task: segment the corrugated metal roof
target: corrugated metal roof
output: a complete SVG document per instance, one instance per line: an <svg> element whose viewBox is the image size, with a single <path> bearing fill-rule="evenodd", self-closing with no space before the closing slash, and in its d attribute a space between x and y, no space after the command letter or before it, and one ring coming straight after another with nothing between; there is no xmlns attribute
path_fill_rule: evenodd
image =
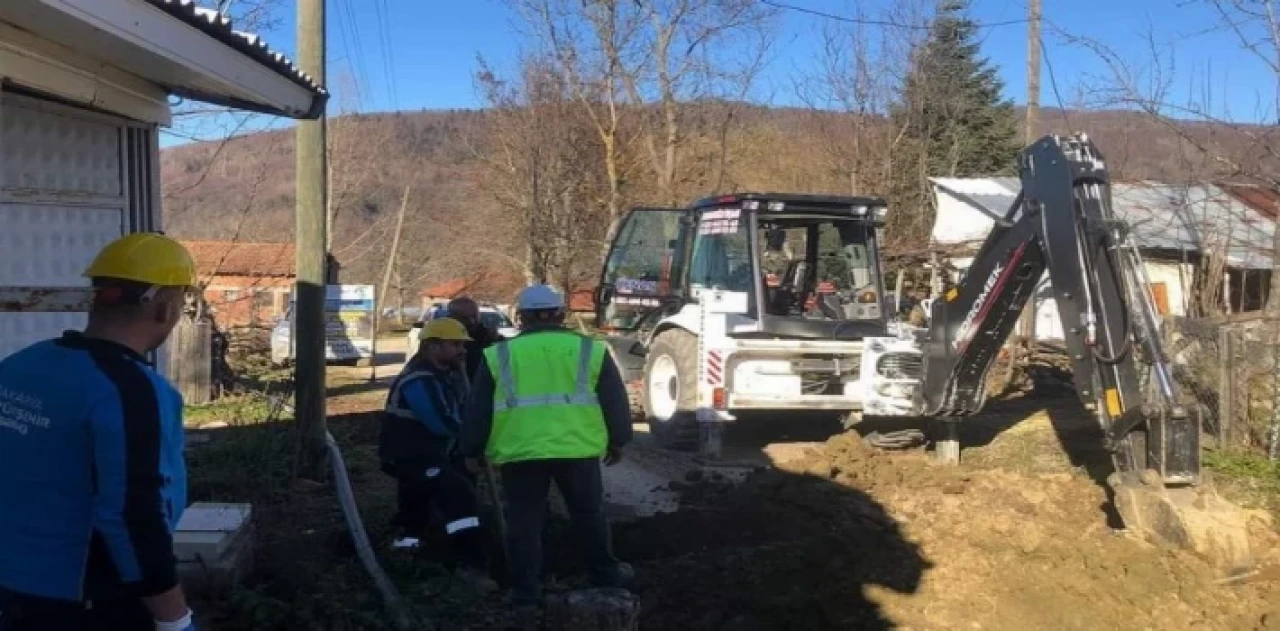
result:
<svg viewBox="0 0 1280 631"><path fill-rule="evenodd" d="M1228 263L1235 268L1271 269L1272 237L1276 222L1217 186L1210 184L1183 185L1144 181L1112 184L1112 206L1117 216L1129 223L1134 237L1141 248L1190 251L1213 251L1226 245ZM934 182L939 193L960 197L994 217L1003 217L1020 189L1020 181L1015 178L934 178ZM995 194L1000 189L1006 190L1006 194Z"/></svg>
<svg viewBox="0 0 1280 631"><path fill-rule="evenodd" d="M258 35L235 30L229 17L214 10L197 6L193 0L145 0L150 4L236 50L308 90L317 96L310 118L318 116L328 99L328 91L307 74L303 72L286 56L271 49Z"/></svg>
<svg viewBox="0 0 1280 631"><path fill-rule="evenodd" d="M1013 177L970 178L959 178L939 177L930 179L933 183L968 201L976 208L985 212L995 219L1002 219L1015 200L1020 189L1020 179Z"/></svg>

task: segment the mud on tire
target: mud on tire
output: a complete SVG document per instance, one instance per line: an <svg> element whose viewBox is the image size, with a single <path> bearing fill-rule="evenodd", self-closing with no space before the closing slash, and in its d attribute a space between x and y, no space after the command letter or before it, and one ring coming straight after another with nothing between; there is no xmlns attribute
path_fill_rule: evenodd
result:
<svg viewBox="0 0 1280 631"><path fill-rule="evenodd" d="M662 448L688 450L697 449L699 432L695 411L697 387L697 339L691 333L678 329L671 329L658 335L649 349L645 364L640 394L644 409L646 421L655 440ZM655 400L654 385L651 381L654 369L666 357L675 365L674 389L673 393L677 411L667 416Z"/></svg>

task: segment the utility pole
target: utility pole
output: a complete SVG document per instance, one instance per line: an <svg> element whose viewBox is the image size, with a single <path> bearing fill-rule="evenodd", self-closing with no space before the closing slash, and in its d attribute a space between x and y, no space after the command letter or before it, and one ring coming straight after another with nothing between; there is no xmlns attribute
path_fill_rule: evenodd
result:
<svg viewBox="0 0 1280 631"><path fill-rule="evenodd" d="M1028 0L1027 62L1026 69L1027 86L1024 137L1024 145L1029 145L1037 140L1039 135L1040 73L1041 61L1041 0ZM1035 332L1038 285L1025 306L1020 318L1019 327L1021 335L1015 338L1015 343L1011 350L1005 382L1011 385L1020 368L1029 361L1032 350L1035 346Z"/></svg>
<svg viewBox="0 0 1280 631"><path fill-rule="evenodd" d="M405 214L410 196L411 186L406 184L402 197L389 254L375 304L377 308L373 320L373 347L370 377L370 382L377 381L377 340L379 336L381 319L381 311L387 303L386 299L392 276L395 270Z"/></svg>
<svg viewBox="0 0 1280 631"><path fill-rule="evenodd" d="M314 479L323 479L325 456L326 414L325 354L326 338L325 305L328 266L327 239L327 183L326 118L322 115L317 121L300 121L296 128L296 271L294 336L296 341L295 369L296 411L302 442L300 473ZM325 51L325 0L298 0L297 44L300 69L322 85L326 84Z"/></svg>
<svg viewBox="0 0 1280 631"><path fill-rule="evenodd" d="M1041 47L1041 0L1028 0L1028 29L1026 74L1027 86L1025 124L1025 140L1024 144L1028 145L1037 139L1039 132L1038 128L1039 116L1040 93Z"/></svg>
<svg viewBox="0 0 1280 631"><path fill-rule="evenodd" d="M378 299L378 305L386 305L387 295L395 265L405 215L412 187L406 184L402 197L389 254L385 267Z"/></svg>

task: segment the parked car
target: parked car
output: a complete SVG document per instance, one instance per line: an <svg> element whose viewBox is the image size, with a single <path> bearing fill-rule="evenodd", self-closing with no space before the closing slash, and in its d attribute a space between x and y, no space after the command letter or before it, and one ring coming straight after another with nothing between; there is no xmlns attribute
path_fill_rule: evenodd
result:
<svg viewBox="0 0 1280 631"><path fill-rule="evenodd" d="M515 337L519 333L519 329L505 313L492 305L481 305L479 310L482 324L490 329L494 329L505 338ZM438 304L424 314L422 318L413 324L407 334L407 357L414 355L417 351L419 343L418 337L423 326L433 318L447 316L447 309L445 305Z"/></svg>

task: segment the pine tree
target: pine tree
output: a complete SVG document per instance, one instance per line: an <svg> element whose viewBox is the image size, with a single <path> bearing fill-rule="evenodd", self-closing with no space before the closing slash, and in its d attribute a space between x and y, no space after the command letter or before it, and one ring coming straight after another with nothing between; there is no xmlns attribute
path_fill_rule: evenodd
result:
<svg viewBox="0 0 1280 631"><path fill-rule="evenodd" d="M905 231L920 237L932 222L932 199L928 177L965 177L1009 174L1014 171L1016 154L1020 147L1013 103L1001 98L1003 86L995 71L980 54L976 24L966 16L968 0L942 0L928 37L913 53L912 66L891 115L897 129L903 130L903 141L895 159L895 180L892 197L899 212L898 231L891 228L890 233Z"/></svg>

